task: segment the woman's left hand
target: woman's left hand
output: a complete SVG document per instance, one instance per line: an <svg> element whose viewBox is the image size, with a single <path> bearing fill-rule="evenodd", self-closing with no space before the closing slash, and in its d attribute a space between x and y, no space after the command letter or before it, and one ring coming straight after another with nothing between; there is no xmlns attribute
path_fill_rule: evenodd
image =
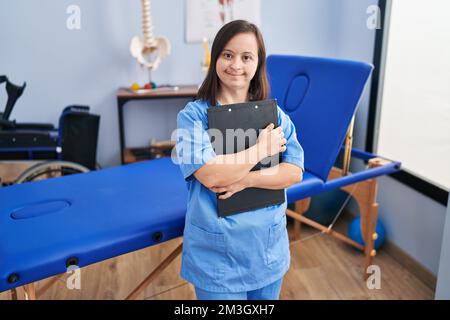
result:
<svg viewBox="0 0 450 320"><path fill-rule="evenodd" d="M249 187L248 183L247 182L247 176L239 181L225 187L212 187L210 190L216 193L224 193L219 196L220 197L218 198L222 200L230 198L232 195L245 189Z"/></svg>

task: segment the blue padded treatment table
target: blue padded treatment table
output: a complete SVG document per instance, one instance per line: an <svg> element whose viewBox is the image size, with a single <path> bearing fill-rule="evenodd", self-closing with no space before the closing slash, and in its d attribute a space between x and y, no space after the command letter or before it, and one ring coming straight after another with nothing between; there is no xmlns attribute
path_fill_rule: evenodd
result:
<svg viewBox="0 0 450 320"><path fill-rule="evenodd" d="M326 181L331 168L336 160L352 118L355 113L364 88L373 68L369 63L312 57L277 55L270 55L267 60L268 75L270 80L272 97L277 99L280 106L291 119L296 127L298 139L304 150L305 158L305 170L322 180Z"/></svg>
<svg viewBox="0 0 450 320"><path fill-rule="evenodd" d="M0 292L5 290L66 272L68 263L81 267L126 253L182 236L184 227L187 198L187 190L185 182L179 169L169 157L160 159L58 178L0 188ZM19 277L17 283L9 283L8 278L15 274Z"/></svg>
<svg viewBox="0 0 450 320"><path fill-rule="evenodd" d="M170 158L155 160L106 169L100 171L0 188L0 292L65 272L68 265L74 264L81 267L178 237L183 233L187 199L187 188L180 171ZM287 202L294 202L322 192L397 171L401 164L394 162L328 181L327 178L342 146L346 133L372 69L371 65L359 62L320 58L292 56L268 56L267 64L273 97L290 117L297 129L297 135L305 153L305 170L302 182L287 188ZM365 160L376 157L371 154L353 150L353 155Z"/></svg>

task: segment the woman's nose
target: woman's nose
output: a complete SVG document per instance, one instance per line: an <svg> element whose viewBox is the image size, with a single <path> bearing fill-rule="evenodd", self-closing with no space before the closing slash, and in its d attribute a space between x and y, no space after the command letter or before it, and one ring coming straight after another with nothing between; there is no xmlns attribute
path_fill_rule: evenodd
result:
<svg viewBox="0 0 450 320"><path fill-rule="evenodd" d="M233 59L232 63L230 67L235 70L239 70L242 69L242 61L241 63L240 59Z"/></svg>

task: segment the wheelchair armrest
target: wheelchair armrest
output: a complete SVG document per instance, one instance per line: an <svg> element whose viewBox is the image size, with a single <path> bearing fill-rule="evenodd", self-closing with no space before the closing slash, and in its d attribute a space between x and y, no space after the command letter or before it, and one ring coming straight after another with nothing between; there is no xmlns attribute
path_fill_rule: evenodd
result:
<svg viewBox="0 0 450 320"><path fill-rule="evenodd" d="M55 128L53 124L37 123L16 123L15 126L16 129L20 129L39 130L55 130Z"/></svg>
<svg viewBox="0 0 450 320"><path fill-rule="evenodd" d="M16 123L14 119L13 121L8 120L0 119L0 128L5 128L9 129L14 128L16 127Z"/></svg>

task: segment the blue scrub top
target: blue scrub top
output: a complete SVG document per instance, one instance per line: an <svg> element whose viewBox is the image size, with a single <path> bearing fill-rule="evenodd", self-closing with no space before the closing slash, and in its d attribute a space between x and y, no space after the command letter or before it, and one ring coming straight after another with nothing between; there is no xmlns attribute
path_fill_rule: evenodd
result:
<svg viewBox="0 0 450 320"><path fill-rule="evenodd" d="M282 278L289 268L290 262L290 254L285 212L287 203L267 207L222 218L218 216L216 194L201 184L195 177L193 173L216 156L207 133L208 125L207 110L209 106L203 99L188 103L184 109L180 111L177 117L177 161L186 181L188 189L188 198L181 268L181 277L204 290L216 292L238 292L256 290ZM282 127L287 143L287 149L282 155L282 162L289 162L304 169L304 157L303 150L297 139L295 128L289 117L278 106L278 125Z"/></svg>

